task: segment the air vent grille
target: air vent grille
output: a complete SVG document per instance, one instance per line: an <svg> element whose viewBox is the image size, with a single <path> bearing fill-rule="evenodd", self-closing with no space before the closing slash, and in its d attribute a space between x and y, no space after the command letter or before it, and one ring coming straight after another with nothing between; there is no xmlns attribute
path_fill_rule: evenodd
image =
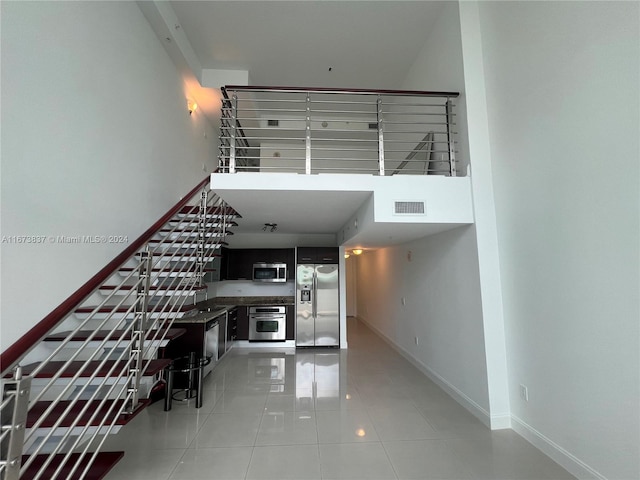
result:
<svg viewBox="0 0 640 480"><path fill-rule="evenodd" d="M268 122L268 126L271 127L278 127L279 125L279 120L271 119L269 119Z"/></svg>
<svg viewBox="0 0 640 480"><path fill-rule="evenodd" d="M395 201L394 213L398 215L425 215L425 206L424 202L418 201Z"/></svg>

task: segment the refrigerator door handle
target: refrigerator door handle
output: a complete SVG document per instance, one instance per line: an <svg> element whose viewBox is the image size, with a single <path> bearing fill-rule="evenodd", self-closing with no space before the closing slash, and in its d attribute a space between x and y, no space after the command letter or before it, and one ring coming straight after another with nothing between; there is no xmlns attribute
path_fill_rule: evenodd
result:
<svg viewBox="0 0 640 480"><path fill-rule="evenodd" d="M313 294L312 302L313 300L312 309L312 317L315 319L317 316L317 272L314 271L313 275L312 288L312 296Z"/></svg>

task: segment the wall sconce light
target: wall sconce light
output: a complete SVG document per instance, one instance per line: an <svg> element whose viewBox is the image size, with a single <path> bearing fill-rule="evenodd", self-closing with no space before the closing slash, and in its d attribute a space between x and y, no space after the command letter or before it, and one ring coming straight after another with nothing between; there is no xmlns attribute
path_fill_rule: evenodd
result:
<svg viewBox="0 0 640 480"><path fill-rule="evenodd" d="M195 101L191 99L187 99L187 103L188 109L190 116L196 109L197 111L198 106L196 102Z"/></svg>
<svg viewBox="0 0 640 480"><path fill-rule="evenodd" d="M359 255L363 253L363 250L361 249L353 249L352 252L354 255Z"/></svg>
<svg viewBox="0 0 640 480"><path fill-rule="evenodd" d="M344 256L345 260L346 259L350 257L350 254L349 253L345 253Z"/></svg>

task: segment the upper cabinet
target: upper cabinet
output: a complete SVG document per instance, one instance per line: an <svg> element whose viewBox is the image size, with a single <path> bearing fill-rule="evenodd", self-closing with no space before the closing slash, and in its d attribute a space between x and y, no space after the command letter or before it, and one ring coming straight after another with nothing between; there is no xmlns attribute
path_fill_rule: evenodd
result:
<svg viewBox="0 0 640 480"><path fill-rule="evenodd" d="M303 264L307 263L316 264L337 264L339 261L339 251L338 247L297 247L297 264Z"/></svg>

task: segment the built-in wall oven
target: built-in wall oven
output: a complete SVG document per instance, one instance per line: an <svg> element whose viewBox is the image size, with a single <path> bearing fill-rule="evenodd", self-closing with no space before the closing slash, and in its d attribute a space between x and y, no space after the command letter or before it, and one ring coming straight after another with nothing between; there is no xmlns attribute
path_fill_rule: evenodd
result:
<svg viewBox="0 0 640 480"><path fill-rule="evenodd" d="M249 306L249 341L282 341L286 340L286 306Z"/></svg>

